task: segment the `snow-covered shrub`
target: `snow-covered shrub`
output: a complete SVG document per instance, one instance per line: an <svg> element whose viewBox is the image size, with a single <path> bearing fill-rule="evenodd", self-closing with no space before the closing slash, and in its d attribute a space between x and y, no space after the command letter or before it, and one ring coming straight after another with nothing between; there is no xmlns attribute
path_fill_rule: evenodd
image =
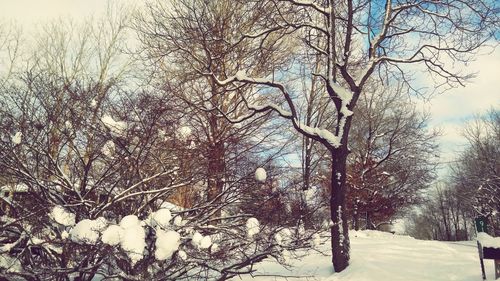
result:
<svg viewBox="0 0 500 281"><path fill-rule="evenodd" d="M278 259L287 251L310 246L307 233L296 231L296 218L284 215L275 209L275 203L282 204L275 191L280 185L276 179L277 171L260 146L261 140L253 140L255 130L248 130L249 123L229 128L225 139L211 143L209 137L201 135L200 125L189 119L179 106L182 100L174 99L170 92L152 90L150 85L135 91L121 75L127 72L129 64L120 65L121 58L112 57L113 68L93 55L104 51L112 56L119 54L115 39L102 42L81 42L72 37L55 38L63 34L74 34L62 26L58 32L48 32L45 42L61 44L60 54L48 44L35 47L38 51L58 59L36 60L27 73L20 73L13 82L0 88L0 185L24 186L23 190L14 190L13 195L0 200L7 205L0 217L0 278L36 280L89 280L107 278L131 280L176 280L221 279L249 272L253 264L269 256ZM124 29L93 26L92 32L119 38ZM278 224L287 225L291 234L278 243L274 237L282 228ZM214 165L213 150L225 150L220 155L226 167ZM265 164L266 170L260 169L255 169ZM213 174L207 166L217 170Z"/></svg>

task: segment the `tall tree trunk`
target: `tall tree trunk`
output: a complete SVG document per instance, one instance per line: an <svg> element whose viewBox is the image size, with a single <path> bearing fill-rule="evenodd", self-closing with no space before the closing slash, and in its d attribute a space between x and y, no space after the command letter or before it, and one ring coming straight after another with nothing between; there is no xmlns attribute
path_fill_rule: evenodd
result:
<svg viewBox="0 0 500 281"><path fill-rule="evenodd" d="M469 240L469 235L468 231L467 218L464 211L462 209L462 216L464 231L464 240Z"/></svg>
<svg viewBox="0 0 500 281"><path fill-rule="evenodd" d="M372 218L371 212L367 211L366 214L366 227L365 229L369 230L373 230L375 229L373 224L372 221L371 216Z"/></svg>
<svg viewBox="0 0 500 281"><path fill-rule="evenodd" d="M348 151L346 145L342 145L341 147L332 151L331 184L331 195L330 199L331 219L333 223L331 228L332 261L335 272L340 272L346 268L349 264L350 254L350 243L348 233L348 224L345 209L346 179L346 163Z"/></svg>
<svg viewBox="0 0 500 281"><path fill-rule="evenodd" d="M225 152L224 143L220 140L209 146L209 150L208 169L208 180L207 201L216 200L212 203L215 205L220 205L220 200L216 198L222 193L224 184L224 179L225 165L224 156ZM219 210L213 214L213 218L219 218L221 213L219 208ZM215 220L211 223L217 223Z"/></svg>

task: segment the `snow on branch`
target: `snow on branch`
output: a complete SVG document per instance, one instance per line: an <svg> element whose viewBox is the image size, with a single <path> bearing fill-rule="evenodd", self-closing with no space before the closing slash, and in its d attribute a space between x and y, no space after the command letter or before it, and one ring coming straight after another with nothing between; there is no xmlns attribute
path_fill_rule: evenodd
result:
<svg viewBox="0 0 500 281"><path fill-rule="evenodd" d="M328 15L330 11L329 10L328 8L324 8L320 6L312 1L304 0L278 0L284 2L288 2L298 6L308 7L312 8L317 11L323 14L324 15Z"/></svg>
<svg viewBox="0 0 500 281"><path fill-rule="evenodd" d="M306 136L326 144L334 148L338 148L341 144L340 140L341 140L343 132L343 128L339 129L337 135L323 128L313 127L306 125L299 120L293 101L285 86L282 84L266 78L257 78L247 76L244 71L239 71L234 75L220 81L213 73L205 73L204 75L211 76L218 85L222 86L226 86L236 82L240 82L258 85L265 85L279 90L285 99L291 111L286 111L279 106L273 103L268 103L260 105L247 105L249 109L259 112L270 110L276 111L281 117L291 120L294 127L297 131ZM342 101L340 111L343 117L340 126L343 127L346 118L352 115L352 112L347 107L353 96L353 92L343 87L334 81L330 81L330 85L334 90L340 100Z"/></svg>

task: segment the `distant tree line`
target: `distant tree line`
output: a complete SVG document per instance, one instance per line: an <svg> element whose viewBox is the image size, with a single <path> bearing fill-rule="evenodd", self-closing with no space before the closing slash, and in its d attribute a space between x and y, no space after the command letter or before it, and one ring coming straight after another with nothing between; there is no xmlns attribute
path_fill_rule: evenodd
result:
<svg viewBox="0 0 500 281"><path fill-rule="evenodd" d="M459 156L456 162L451 165L451 177L448 181L442 182L430 193L427 203L423 204L413 215L409 233L417 238L453 241L458 240L469 240L476 236L474 219L481 216L487 217L490 235L500 236L500 179L499 175L500 169L500 112L494 108L488 113L470 122L464 130L463 135L468 141L468 146Z"/></svg>

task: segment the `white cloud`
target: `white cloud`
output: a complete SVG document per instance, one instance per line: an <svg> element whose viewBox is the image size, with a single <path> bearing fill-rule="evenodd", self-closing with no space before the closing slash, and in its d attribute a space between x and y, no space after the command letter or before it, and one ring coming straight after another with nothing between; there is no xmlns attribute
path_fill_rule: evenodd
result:
<svg viewBox="0 0 500 281"><path fill-rule="evenodd" d="M500 108L500 78L499 74L500 64L500 48L497 48L493 53L480 56L473 62L468 65L466 69L469 72L474 72L478 75L473 79L464 87L453 89L436 96L427 103L421 105L431 113L432 120L429 126L442 129L443 135L439 140L441 151L441 161L446 162L453 161L458 153L464 149L467 142L463 137L462 132L468 120L478 115L482 115L492 108Z"/></svg>
<svg viewBox="0 0 500 281"><path fill-rule="evenodd" d="M135 6L145 1L123 0L36 0L0 0L0 21L13 21L21 25L28 30L32 30L34 26L44 22L48 22L62 18L70 17L74 20L83 20L93 16L98 16L103 14L107 10L108 4L112 7L127 6Z"/></svg>

